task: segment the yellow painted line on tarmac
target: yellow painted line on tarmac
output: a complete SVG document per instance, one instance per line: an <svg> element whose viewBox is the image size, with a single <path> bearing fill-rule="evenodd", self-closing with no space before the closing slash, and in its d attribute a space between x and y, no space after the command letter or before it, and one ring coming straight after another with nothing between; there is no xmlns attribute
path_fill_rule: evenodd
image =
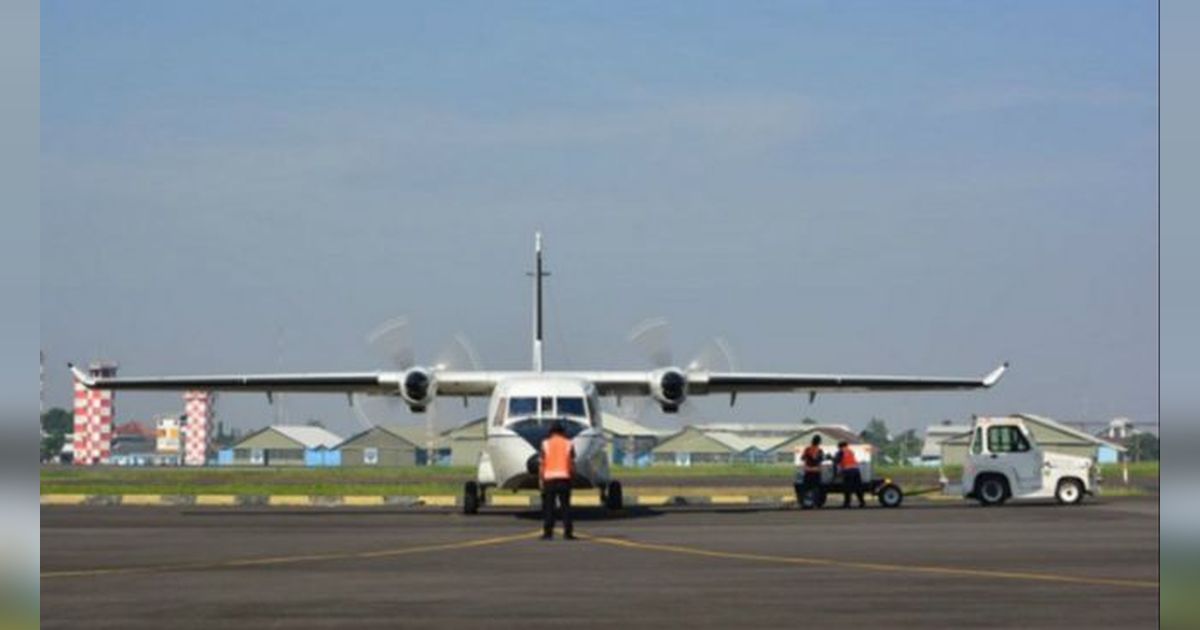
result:
<svg viewBox="0 0 1200 630"><path fill-rule="evenodd" d="M531 505L531 500L529 496L517 495L493 495L490 499L490 505L494 506L515 507L527 507Z"/></svg>
<svg viewBox="0 0 1200 630"><path fill-rule="evenodd" d="M84 503L87 499L87 495L79 494L49 494L40 496L40 505L79 505Z"/></svg>
<svg viewBox="0 0 1200 630"><path fill-rule="evenodd" d="M666 505L671 501L673 497L669 495L638 495L631 497L636 505Z"/></svg>
<svg viewBox="0 0 1200 630"><path fill-rule="evenodd" d="M121 495L121 505L126 506L158 506L165 505L162 495Z"/></svg>
<svg viewBox="0 0 1200 630"><path fill-rule="evenodd" d="M453 507L457 505L457 497L453 495L423 495L418 497L419 502L427 506L442 507Z"/></svg>
<svg viewBox="0 0 1200 630"><path fill-rule="evenodd" d="M42 572L41 579L138 574L226 569L348 559L369 559L472 548L496 545L534 538L541 535L541 530L519 534L475 539L457 542L435 544L370 551L311 554L226 560L219 562L148 566L120 567Z"/></svg>
<svg viewBox="0 0 1200 630"><path fill-rule="evenodd" d="M1046 573L988 570L941 566L893 564L835 560L831 559L778 556L750 553L718 551L677 545L645 543L610 537L576 534L582 538L601 544L633 549L706 557L763 562L781 564L848 568L880 572L926 574L954 577L967 577L1065 583L1159 589L1159 582L1150 580L1131 580L1111 578L1097 578Z"/></svg>
<svg viewBox="0 0 1200 630"><path fill-rule="evenodd" d="M750 497L747 495L712 495L710 498L710 504L719 505L742 504L750 504Z"/></svg>
<svg viewBox="0 0 1200 630"><path fill-rule="evenodd" d="M384 505L384 497L377 495L349 495L342 497L342 505L347 506L380 506Z"/></svg>
<svg viewBox="0 0 1200 630"><path fill-rule="evenodd" d="M199 506L233 506L237 504L237 497L234 495L195 495L194 505Z"/></svg>
<svg viewBox="0 0 1200 630"><path fill-rule="evenodd" d="M310 497L302 495L271 495L268 499L268 505L273 506L289 506L293 507L302 506L311 506L311 501Z"/></svg>
<svg viewBox="0 0 1200 630"><path fill-rule="evenodd" d="M588 495L576 496L572 496L571 502L573 506L588 507L597 507L601 505L600 499L597 495L589 494Z"/></svg>

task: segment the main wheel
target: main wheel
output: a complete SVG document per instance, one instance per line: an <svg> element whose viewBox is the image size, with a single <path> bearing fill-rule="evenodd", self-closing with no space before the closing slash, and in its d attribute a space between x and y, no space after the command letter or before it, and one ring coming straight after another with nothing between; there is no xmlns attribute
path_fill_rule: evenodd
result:
<svg viewBox="0 0 1200 630"><path fill-rule="evenodd" d="M612 481L608 483L605 499L605 508L615 511L623 509L623 494L622 487L619 481Z"/></svg>
<svg viewBox="0 0 1200 630"><path fill-rule="evenodd" d="M1007 485L1002 477L994 476L988 476L976 482L976 493L981 504L985 506L997 505L1001 504L1007 499L1008 491Z"/></svg>
<svg viewBox="0 0 1200 630"><path fill-rule="evenodd" d="M1060 480L1056 488L1055 497L1058 503L1065 505L1073 505L1081 502L1084 494L1082 484L1078 479L1069 478Z"/></svg>
<svg viewBox="0 0 1200 630"><path fill-rule="evenodd" d="M464 484L463 504L463 513L469 515L477 513L480 505L480 493L479 484L474 481L469 481Z"/></svg>
<svg viewBox="0 0 1200 630"><path fill-rule="evenodd" d="M903 492L897 485L889 483L880 488L877 494L877 498L881 506L888 508L892 508L899 507L903 500Z"/></svg>

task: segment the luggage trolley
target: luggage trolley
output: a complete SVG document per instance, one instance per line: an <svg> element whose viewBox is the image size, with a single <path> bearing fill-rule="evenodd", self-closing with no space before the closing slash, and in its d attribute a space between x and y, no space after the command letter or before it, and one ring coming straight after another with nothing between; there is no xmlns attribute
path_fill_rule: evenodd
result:
<svg viewBox="0 0 1200 630"><path fill-rule="evenodd" d="M888 478L876 478L873 473L871 454L872 448L868 445L851 445L858 460L864 495L868 493L874 495L881 506L888 508L898 507L903 503L904 493L899 484ZM840 474L835 475L832 460L822 461L820 484L801 496L801 491L803 476L803 466L798 463L794 484L797 502L800 507L807 509L824 507L828 494L841 494L847 489Z"/></svg>

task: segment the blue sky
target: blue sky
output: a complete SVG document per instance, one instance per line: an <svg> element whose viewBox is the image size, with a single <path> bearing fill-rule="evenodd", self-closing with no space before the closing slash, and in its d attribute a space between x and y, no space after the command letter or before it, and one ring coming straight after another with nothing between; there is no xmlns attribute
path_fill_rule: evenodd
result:
<svg viewBox="0 0 1200 630"><path fill-rule="evenodd" d="M550 278L548 361L552 367L636 366L639 361L621 340L641 318L663 314L672 321L678 357L686 357L716 333L730 340L744 369L948 374L978 374L1007 358L1015 367L1001 387L987 393L895 396L768 397L699 406L702 418L783 421L808 415L858 426L874 415L903 428L976 414L1028 411L1070 420L1104 421L1118 414L1149 422L1157 416L1156 4L1144 3L602 3L44 2L42 20L42 341L52 364L51 403L68 401L68 378L53 365L101 356L119 360L124 374L367 368L381 365L362 339L380 320L406 313L419 333L418 350L430 357L457 330L469 334L488 367L522 367L528 362L529 249L534 229L546 231ZM357 425L341 399L293 396L284 406L294 420L316 416L345 431ZM221 417L249 428L274 417L262 397L226 396ZM118 399L120 417L144 417L179 407L177 397L128 394Z"/></svg>

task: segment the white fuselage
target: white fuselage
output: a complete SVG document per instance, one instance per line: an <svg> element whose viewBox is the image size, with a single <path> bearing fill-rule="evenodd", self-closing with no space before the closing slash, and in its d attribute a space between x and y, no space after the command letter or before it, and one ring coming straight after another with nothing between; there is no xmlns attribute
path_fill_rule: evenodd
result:
<svg viewBox="0 0 1200 630"><path fill-rule="evenodd" d="M585 380L534 373L498 382L491 396L485 421L486 442L479 462L477 480L483 485L509 489L536 488L538 484L538 460L541 442L547 435L551 424L557 421L563 423L574 446L576 475L572 484L578 488L601 487L610 480L605 436L602 429L599 399L595 387Z"/></svg>

